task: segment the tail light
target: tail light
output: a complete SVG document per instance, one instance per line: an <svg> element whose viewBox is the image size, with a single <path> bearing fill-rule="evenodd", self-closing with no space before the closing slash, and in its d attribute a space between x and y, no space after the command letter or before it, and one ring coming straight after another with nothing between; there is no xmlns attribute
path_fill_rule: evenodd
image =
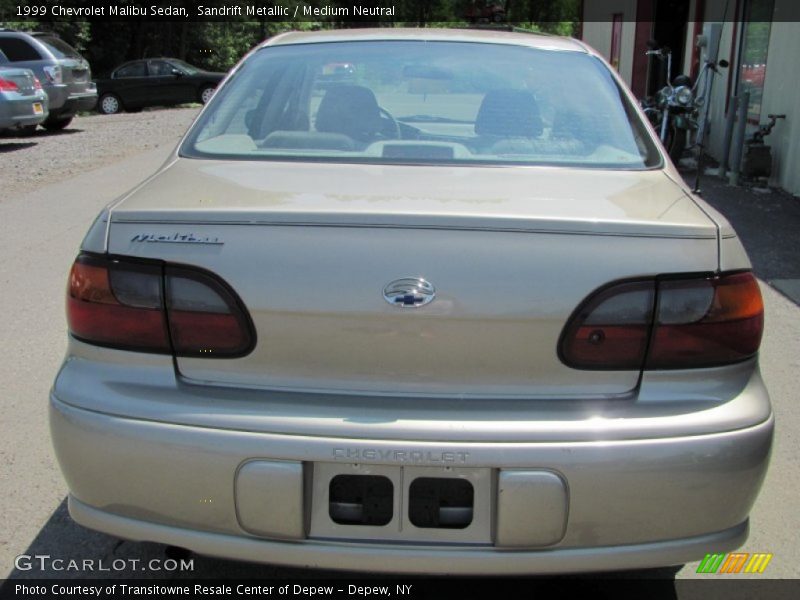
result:
<svg viewBox="0 0 800 600"><path fill-rule="evenodd" d="M43 88L41 82L38 78L39 77L34 77L34 89L38 90L42 90Z"/></svg>
<svg viewBox="0 0 800 600"><path fill-rule="evenodd" d="M655 287L654 282L633 282L616 285L600 291L583 303L566 328L560 346L564 362L570 366L586 369L640 369L646 350L651 326Z"/></svg>
<svg viewBox="0 0 800 600"><path fill-rule="evenodd" d="M151 262L142 262L87 255L80 255L74 264L68 281L67 310L69 329L73 336L87 342L121 349L186 356L209 357L232 357L246 355L254 345L255 337L249 316L235 294L224 282L204 271Z"/></svg>
<svg viewBox="0 0 800 600"><path fill-rule="evenodd" d="M76 261L70 274L68 290L67 311L69 328L73 336L93 343L143 351L167 353L171 351L162 298L161 269L156 265L125 263L81 256Z"/></svg>
<svg viewBox="0 0 800 600"><path fill-rule="evenodd" d="M52 66L44 66L43 69L46 77L49 83L54 84L60 84L63 82L63 78L62 69L60 65L54 65Z"/></svg>
<svg viewBox="0 0 800 600"><path fill-rule="evenodd" d="M652 340L645 368L654 369L672 369L711 366L737 362L753 356L759 349L763 328L763 304L757 282L751 273L738 273L701 280L691 281L664 281L659 284L658 307Z"/></svg>
<svg viewBox="0 0 800 600"><path fill-rule="evenodd" d="M0 77L0 92L15 92L19 91L18 85L14 82L10 80Z"/></svg>
<svg viewBox="0 0 800 600"><path fill-rule="evenodd" d="M200 355L214 357L243 355L251 349L254 338L250 320L234 293L218 279L205 272L174 267L168 265L165 269L166 297L166 308L173 347L177 355L184 356Z"/></svg>
<svg viewBox="0 0 800 600"><path fill-rule="evenodd" d="M603 370L680 369L719 366L741 361L754 356L758 351L763 330L763 304L757 282L751 272L738 272L713 276L628 282L612 285L593 294L577 309L563 331L559 346L559 355L565 364L574 368Z"/></svg>

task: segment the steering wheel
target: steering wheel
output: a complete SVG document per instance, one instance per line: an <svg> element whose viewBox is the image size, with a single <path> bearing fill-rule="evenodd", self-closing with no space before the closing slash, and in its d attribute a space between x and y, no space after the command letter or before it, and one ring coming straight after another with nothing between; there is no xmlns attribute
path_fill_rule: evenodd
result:
<svg viewBox="0 0 800 600"><path fill-rule="evenodd" d="M391 127L393 130L394 137L388 139L401 139L402 135L399 123L385 108L379 107L380 112L382 120L388 121L387 126ZM382 135L386 135L384 130L387 128L383 128Z"/></svg>

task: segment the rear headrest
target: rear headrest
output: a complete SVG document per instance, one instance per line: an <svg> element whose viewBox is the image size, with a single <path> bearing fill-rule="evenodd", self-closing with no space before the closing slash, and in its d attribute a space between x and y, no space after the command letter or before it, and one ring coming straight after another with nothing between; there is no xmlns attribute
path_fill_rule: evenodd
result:
<svg viewBox="0 0 800 600"><path fill-rule="evenodd" d="M381 128L380 109L373 93L369 88L355 85L337 85L327 91L321 102L316 116L315 127L317 131L343 134L360 141L372 141Z"/></svg>
<svg viewBox="0 0 800 600"><path fill-rule="evenodd" d="M482 135L513 137L537 137L542 134L543 127L538 107L534 95L530 92L523 90L503 89L489 91L485 96L480 107L475 124L475 134Z"/></svg>

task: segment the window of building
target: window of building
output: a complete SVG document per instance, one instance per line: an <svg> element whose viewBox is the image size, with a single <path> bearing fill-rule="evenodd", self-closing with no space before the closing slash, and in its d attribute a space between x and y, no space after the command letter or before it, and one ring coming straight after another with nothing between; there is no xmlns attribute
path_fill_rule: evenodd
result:
<svg viewBox="0 0 800 600"><path fill-rule="evenodd" d="M611 38L610 63L619 73L620 62L621 44L623 17L623 13L615 13L612 17L612 31Z"/></svg>
<svg viewBox="0 0 800 600"><path fill-rule="evenodd" d="M748 110L748 121L752 124L758 124L760 119L771 27L771 22L774 6L774 0L747 0L744 9L742 33L741 35L737 93L741 95L745 92L750 92Z"/></svg>

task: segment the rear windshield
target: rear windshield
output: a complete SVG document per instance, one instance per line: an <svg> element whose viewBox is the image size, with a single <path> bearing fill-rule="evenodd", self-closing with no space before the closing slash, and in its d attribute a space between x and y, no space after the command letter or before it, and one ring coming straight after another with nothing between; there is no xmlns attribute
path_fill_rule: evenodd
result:
<svg viewBox="0 0 800 600"><path fill-rule="evenodd" d="M319 160L324 161L428 164L432 163L545 164L627 168L647 168L660 163L658 153L607 68L596 58L580 52L550 51L501 44L407 41L356 42L301 44L265 48L253 54L222 89L191 131L181 150L184 156L252 160Z"/></svg>
<svg viewBox="0 0 800 600"><path fill-rule="evenodd" d="M81 55L73 48L61 39L50 36L37 36L37 40L48 48L48 49L57 59L70 58L80 59Z"/></svg>

